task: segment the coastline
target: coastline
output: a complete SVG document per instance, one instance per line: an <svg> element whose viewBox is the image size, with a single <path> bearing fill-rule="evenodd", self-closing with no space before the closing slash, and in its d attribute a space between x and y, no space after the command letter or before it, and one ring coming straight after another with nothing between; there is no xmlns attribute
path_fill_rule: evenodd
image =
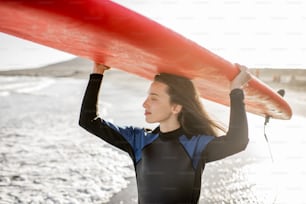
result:
<svg viewBox="0 0 306 204"><path fill-rule="evenodd" d="M26 76L49 77L63 77L82 78L86 78L91 71L92 65L92 61L86 59L80 58L75 58L67 61L36 68L7 70L0 70L0 76ZM306 91L306 69L276 68L250 68L251 73L253 74L261 80L271 86L272 88L280 86L284 86L284 88L288 88L297 90Z"/></svg>
<svg viewBox="0 0 306 204"><path fill-rule="evenodd" d="M91 61L80 58L76 58L71 60L59 63L49 65L38 68L20 69L12 70L0 71L0 76L21 76L42 77L62 77L83 78L87 78L87 77L91 70L92 63Z"/></svg>
<svg viewBox="0 0 306 204"><path fill-rule="evenodd" d="M7 70L0 70L0 76L21 76L44 77L65 77L80 78L85 79L91 71L92 65L92 61L86 59L80 58L77 58L70 60L37 68ZM269 85L273 88L277 88L281 87L291 89L297 91L306 91L306 69L297 69L275 68L250 68L251 73L253 74L265 83Z"/></svg>
<svg viewBox="0 0 306 204"><path fill-rule="evenodd" d="M259 69L255 68L250 68L250 71L262 81L270 86L274 90L282 89L286 90L285 98L292 107L293 111L293 114L301 115L302 116L306 116L306 110L304 107L306 100L306 69L291 69L263 68ZM56 77L54 78L63 77L81 79L87 79L91 71L92 67L92 61L86 59L80 58L75 58L75 59L38 68L28 69L12 70L4 71L0 71L0 76L19 76L42 77ZM120 78L122 74L120 70L113 70L107 74L115 75Z"/></svg>

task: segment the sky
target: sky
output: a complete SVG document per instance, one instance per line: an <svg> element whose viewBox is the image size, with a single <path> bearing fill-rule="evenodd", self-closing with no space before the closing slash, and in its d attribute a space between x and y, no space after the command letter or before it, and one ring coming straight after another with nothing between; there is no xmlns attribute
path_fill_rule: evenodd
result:
<svg viewBox="0 0 306 204"><path fill-rule="evenodd" d="M216 0L212 1L206 0L145 0L114 0L118 3L144 15L177 32L222 57L234 63L240 63L252 68L306 68L306 29L304 29L306 22L306 1L300 0ZM5 69L38 67L44 65L73 58L75 56L65 53L0 33L0 69Z"/></svg>

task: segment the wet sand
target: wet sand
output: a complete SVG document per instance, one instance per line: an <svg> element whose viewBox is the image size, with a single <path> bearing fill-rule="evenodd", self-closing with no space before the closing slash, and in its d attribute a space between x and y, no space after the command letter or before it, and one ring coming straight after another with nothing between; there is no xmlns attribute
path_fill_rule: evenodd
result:
<svg viewBox="0 0 306 204"><path fill-rule="evenodd" d="M16 88L4 89L0 104L1 112L0 125L1 129L0 136L1 159L0 180L0 203L131 203L137 203L137 196L135 180L132 164L126 155L84 131L77 124L78 114L82 97L91 68L91 62L79 58L68 62L48 66L43 68L1 72L2 80L11 80L27 82L28 89ZM290 198L284 196L282 192L296 196L305 189L294 179L305 179L306 173L298 164L306 160L302 155L302 145L298 141L289 143L296 152L289 153L286 157L290 162L281 159L282 151L275 148L284 144L285 139L280 140L272 135L271 139L275 160L282 160L275 165L271 162L267 149L262 150L266 144L264 140L257 140L258 136L254 136L248 150L240 154L218 162L208 164L203 176L203 185L200 203L292 203ZM103 104L106 108L100 110L104 116L120 124L126 123L132 117L135 121L135 125L145 125L142 120L136 112L142 111L141 105L142 95L133 96L137 93L145 93L148 83L138 78L114 70L107 73L107 79L102 85L103 90L113 90L109 92L102 92ZM306 117L304 105L306 101L305 70L259 70L259 76L274 88L286 88L288 100L297 116ZM252 126L252 133L257 131L261 134L261 119L251 116ZM137 98L137 102L128 100L122 107L118 107L118 101L131 96ZM296 120L287 127L302 130L301 125L297 124ZM278 185L277 180L285 180L284 184ZM213 111L218 109L213 105L208 105ZM293 165L291 168L285 166L285 162ZM261 149L261 155L258 151L258 145ZM302 176L295 178L293 174ZM47 87L40 86L49 83ZM34 81L39 84L31 85ZM256 70L251 71L258 74ZM304 203L301 201L294 203ZM285 124L281 122L274 123Z"/></svg>

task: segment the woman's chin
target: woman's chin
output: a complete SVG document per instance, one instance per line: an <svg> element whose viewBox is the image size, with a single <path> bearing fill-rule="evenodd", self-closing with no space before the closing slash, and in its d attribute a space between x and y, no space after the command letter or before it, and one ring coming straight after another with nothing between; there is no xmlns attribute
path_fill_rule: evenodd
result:
<svg viewBox="0 0 306 204"><path fill-rule="evenodd" d="M145 121L148 123L155 123L157 122L153 120L147 117L146 116Z"/></svg>

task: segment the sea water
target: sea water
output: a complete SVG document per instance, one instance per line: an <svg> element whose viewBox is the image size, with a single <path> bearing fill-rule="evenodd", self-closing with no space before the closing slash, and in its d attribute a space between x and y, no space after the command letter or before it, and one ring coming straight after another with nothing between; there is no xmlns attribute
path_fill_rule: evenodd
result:
<svg viewBox="0 0 306 204"><path fill-rule="evenodd" d="M59 79L32 77L0 77L0 166L0 203L96 203L107 202L112 195L128 185L128 178L134 176L132 164L126 155L116 150L101 140L89 134L78 126L78 119L82 97L87 81L71 79ZM104 99L101 112L107 115L107 109L117 105Z"/></svg>
<svg viewBox="0 0 306 204"><path fill-rule="evenodd" d="M78 119L82 99L87 83L87 79L28 77L0 77L0 203L107 203L112 196L127 186L130 179L135 176L131 160L126 154L116 149L90 134L78 126ZM303 167L305 162L305 148L306 140L304 136L306 118L294 115L290 121L272 120L266 130L268 137L273 160L270 155L268 146L263 135L263 118L248 113L250 141L247 151L217 162L207 164L202 181L201 203L305 203L303 196L305 190L306 171ZM142 103L145 98L149 83L147 81L131 79L116 74L105 78L101 88L99 108L99 114L106 119L120 125L150 126L144 122ZM229 109L207 101L203 101L206 108L212 115L227 124L228 120Z"/></svg>

